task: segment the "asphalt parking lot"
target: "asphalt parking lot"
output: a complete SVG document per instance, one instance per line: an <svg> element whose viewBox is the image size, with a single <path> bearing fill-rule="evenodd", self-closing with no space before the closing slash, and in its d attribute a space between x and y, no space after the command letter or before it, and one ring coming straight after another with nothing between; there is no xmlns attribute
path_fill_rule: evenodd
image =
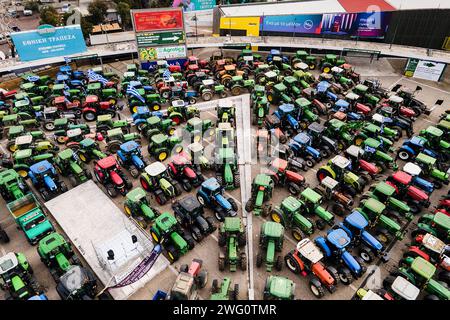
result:
<svg viewBox="0 0 450 320"><path fill-rule="evenodd" d="M265 280L269 274L264 267L256 268L254 261L258 248L258 240L260 228L265 218L254 216L244 221L251 221L253 231L251 235L253 256L247 260L254 265L246 271L239 270L233 273L219 271L217 263L218 246L217 231L196 245L195 248L152 280L148 284L133 295L130 299L150 299L157 290L168 291L174 282L179 266L185 263L189 264L192 259L199 258L203 260L204 266L208 271L210 281L205 289L200 290L200 299L209 299L212 278L218 278L231 277L233 282L240 284L240 299L248 299L248 281L254 284L254 299L261 299ZM440 115L446 108L450 101L450 85L434 83L405 78L394 69L386 59L381 59L370 64L367 59L361 58L348 59L356 68L356 72L361 73L362 78L373 77L380 79L384 87L390 88L399 83L410 88L415 88L418 84L424 89L417 94L417 98L427 104L433 110L430 116L421 116L414 124L414 129L416 133L430 125L437 122ZM34 269L37 281L42 285L50 299L60 299L55 291L55 284L47 269L40 261L35 247L28 244L24 236L16 227L15 223L5 210L1 210L0 217L0 223L12 240L8 245L0 244L0 251L2 255L10 251L22 252L26 255ZM270 274L278 274L294 280L296 284L296 299L315 299L308 287L308 280L295 275L285 268L280 272L274 271ZM396 266L409 239L407 236L403 241L396 243L390 252L391 259L388 263L380 265L378 269L381 279L388 274L391 269ZM326 294L324 299L337 299L346 300L350 299L361 284L367 277L372 268L365 275L347 287L340 285L334 294ZM302 173L311 187L317 185L316 173L318 168L329 159L322 161L306 172ZM291 237L289 232L286 232L282 256L295 248L296 242ZM271 201L275 205L279 205L284 198L289 195L287 191L277 187ZM238 204L240 214L242 215L243 200L241 190L227 191L227 196L234 198ZM119 61L108 65L114 71L121 74L126 70L127 61ZM201 118L216 121L215 111L201 111ZM435 204L442 194L448 192L444 188L434 192L430 200ZM259 173L264 165L255 163L251 168L252 177ZM119 196L112 201L122 210L124 198ZM367 282L371 285L378 285L377 271ZM171 212L171 202L160 208L161 212L167 211ZM205 57L210 53L207 49L197 53L201 57ZM125 108L121 115L125 118L130 118L130 112ZM434 103L439 99L445 100L442 105L434 108ZM143 154L148 157L145 138L143 141ZM316 231L311 237L314 238L325 232ZM203 173L207 177L215 175L213 171ZM134 187L139 186L139 182L136 178L133 182ZM377 180L382 180L390 173L386 173ZM0 207L5 208L4 200L1 200ZM400 145L403 139L396 142L396 148ZM210 210L206 210L208 216L213 214ZM6 140L0 142L5 147ZM179 198L188 195L184 192ZM399 169L403 164L399 160ZM414 227L414 220L409 228ZM245 140L253 138L245 136ZM357 198L354 204L358 204Z"/></svg>

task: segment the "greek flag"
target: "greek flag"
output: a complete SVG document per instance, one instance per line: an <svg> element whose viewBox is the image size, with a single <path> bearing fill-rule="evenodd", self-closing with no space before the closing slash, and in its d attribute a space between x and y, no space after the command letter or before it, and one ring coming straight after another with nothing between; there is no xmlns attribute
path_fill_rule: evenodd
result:
<svg viewBox="0 0 450 320"><path fill-rule="evenodd" d="M135 97L141 101L143 103L145 103L145 99L139 93L130 83L127 87L126 93Z"/></svg>
<svg viewBox="0 0 450 320"><path fill-rule="evenodd" d="M108 81L107 79L93 71L91 70L93 69L89 69L88 72L88 76L89 80L94 81L98 81L102 83L102 84L106 84Z"/></svg>
<svg viewBox="0 0 450 320"><path fill-rule="evenodd" d="M380 129L380 133L384 133L384 124L381 124Z"/></svg>
<svg viewBox="0 0 450 320"><path fill-rule="evenodd" d="M166 69L163 73L163 75L162 75L165 80L168 80L171 76L171 71L170 73L169 69Z"/></svg>
<svg viewBox="0 0 450 320"><path fill-rule="evenodd" d="M40 78L39 76L35 76L31 75L33 76L28 76L27 79L29 82L35 82L39 80Z"/></svg>
<svg viewBox="0 0 450 320"><path fill-rule="evenodd" d="M369 146L365 146L365 149L364 150L369 153L375 153L376 151L376 149Z"/></svg>

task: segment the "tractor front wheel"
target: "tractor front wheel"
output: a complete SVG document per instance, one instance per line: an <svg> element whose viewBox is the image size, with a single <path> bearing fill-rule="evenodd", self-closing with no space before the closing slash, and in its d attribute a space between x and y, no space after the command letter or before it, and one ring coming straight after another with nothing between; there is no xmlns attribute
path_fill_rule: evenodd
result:
<svg viewBox="0 0 450 320"><path fill-rule="evenodd" d="M300 228L296 227L294 227L291 232L293 237L296 241L299 241L303 239L304 238L304 234L302 230Z"/></svg>
<svg viewBox="0 0 450 320"><path fill-rule="evenodd" d="M96 113L92 111L87 111L83 113L83 117L85 121L90 122L95 121L97 117Z"/></svg>
<svg viewBox="0 0 450 320"><path fill-rule="evenodd" d="M170 245L166 247L167 255L171 264L178 260L179 256L179 254L175 247L172 245Z"/></svg>
<svg viewBox="0 0 450 320"><path fill-rule="evenodd" d="M279 209L275 208L274 208L270 214L272 221L279 223L280 223L284 226L285 223L284 220L282 213Z"/></svg>
<svg viewBox="0 0 450 320"><path fill-rule="evenodd" d="M285 263L288 269L295 274L299 274L302 271L299 264L295 258L294 258L292 253L287 254L284 259L285 261Z"/></svg>
<svg viewBox="0 0 450 320"><path fill-rule="evenodd" d="M347 286L351 284L353 281L354 280L352 275L349 269L345 268L341 268L339 271L339 276L340 282Z"/></svg>

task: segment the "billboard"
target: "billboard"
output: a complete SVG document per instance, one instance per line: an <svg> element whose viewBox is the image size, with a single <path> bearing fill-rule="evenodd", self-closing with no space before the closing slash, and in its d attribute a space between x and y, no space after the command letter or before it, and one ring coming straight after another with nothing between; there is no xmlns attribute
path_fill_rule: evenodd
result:
<svg viewBox="0 0 450 320"><path fill-rule="evenodd" d="M445 63L439 63L431 61L415 59L409 58L405 70L405 76L411 77L433 81L439 81L445 69L446 65Z"/></svg>
<svg viewBox="0 0 450 320"><path fill-rule="evenodd" d="M172 7L176 8L181 6L184 12L189 12L196 11L213 9L216 4L216 0L174 0L172 6Z"/></svg>
<svg viewBox="0 0 450 320"><path fill-rule="evenodd" d="M136 32L147 31L154 31L172 29L183 29L183 17L181 9L170 9L166 10L162 9L157 11L141 10L132 10L132 14L135 30Z"/></svg>
<svg viewBox="0 0 450 320"><path fill-rule="evenodd" d="M175 59L182 58L186 57L187 53L186 47L183 45L178 46L170 46L148 47L144 47L138 48L139 59L142 61L149 61L163 59Z"/></svg>
<svg viewBox="0 0 450 320"><path fill-rule="evenodd" d="M41 25L38 29L34 30L12 33L11 36L21 61L29 61L42 59L61 56L66 56L87 51L80 25L73 25L62 27L55 27L48 25Z"/></svg>
<svg viewBox="0 0 450 320"><path fill-rule="evenodd" d="M383 38L387 30L391 14L386 12L364 12L362 13L350 13L328 14L323 14L321 33L325 35L336 35L358 37L362 37Z"/></svg>
<svg viewBox="0 0 450 320"><path fill-rule="evenodd" d="M260 17L220 17L220 30L246 30L246 36L259 36L260 24Z"/></svg>
<svg viewBox="0 0 450 320"><path fill-rule="evenodd" d="M299 15L277 16L267 16L261 17L260 29L261 31L282 32L304 33L311 34L320 34L321 30L321 25L322 17L321 13L316 15Z"/></svg>
<svg viewBox="0 0 450 320"><path fill-rule="evenodd" d="M179 31L155 32L142 32L136 34L136 39L138 47L152 46L154 45L177 44L181 44L185 43L185 36L183 31L179 30Z"/></svg>

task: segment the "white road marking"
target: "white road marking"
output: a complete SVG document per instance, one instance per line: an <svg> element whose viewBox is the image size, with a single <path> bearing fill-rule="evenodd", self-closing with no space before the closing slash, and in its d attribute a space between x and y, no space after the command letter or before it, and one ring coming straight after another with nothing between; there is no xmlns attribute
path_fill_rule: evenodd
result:
<svg viewBox="0 0 450 320"><path fill-rule="evenodd" d="M401 77L390 86L389 87L388 89L390 90L398 84L403 78L404 77Z"/></svg>

